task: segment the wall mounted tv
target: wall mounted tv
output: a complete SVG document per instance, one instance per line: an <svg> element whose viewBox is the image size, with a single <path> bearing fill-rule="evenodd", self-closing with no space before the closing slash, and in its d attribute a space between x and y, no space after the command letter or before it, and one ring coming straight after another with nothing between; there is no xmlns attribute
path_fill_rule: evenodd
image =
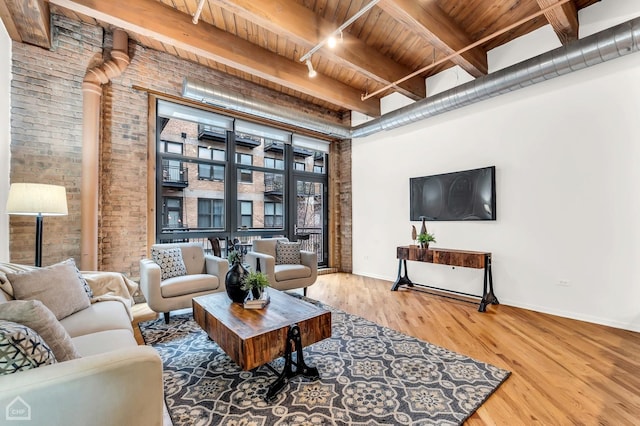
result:
<svg viewBox="0 0 640 426"><path fill-rule="evenodd" d="M495 166L423 177L410 178L410 221L419 221L423 218L429 221L496 220Z"/></svg>

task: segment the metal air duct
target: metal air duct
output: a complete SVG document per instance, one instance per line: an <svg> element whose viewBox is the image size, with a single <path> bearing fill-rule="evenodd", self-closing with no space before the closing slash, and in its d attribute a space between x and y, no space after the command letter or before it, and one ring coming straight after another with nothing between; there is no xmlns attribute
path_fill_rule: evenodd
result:
<svg viewBox="0 0 640 426"><path fill-rule="evenodd" d="M267 102L248 98L239 93L224 90L199 80L184 78L183 83L182 96L204 103L236 111L310 130L333 137L343 139L350 139L350 132L348 128L310 116L295 110L278 106L277 108Z"/></svg>
<svg viewBox="0 0 640 426"><path fill-rule="evenodd" d="M353 138L363 137L382 131L396 128L487 99L601 63L638 51L640 47L640 18L636 18L614 27L613 27L567 45L464 84L389 113L352 129L351 134Z"/></svg>
<svg viewBox="0 0 640 426"><path fill-rule="evenodd" d="M202 102L307 129L338 138L345 139L363 137L382 131L396 128L487 99L620 57L640 50L640 18L636 18L572 43L480 78L399 109L351 129L347 128L306 115L296 110L279 107L275 108L267 102L247 98L237 93L226 91L197 80L184 80L182 96Z"/></svg>

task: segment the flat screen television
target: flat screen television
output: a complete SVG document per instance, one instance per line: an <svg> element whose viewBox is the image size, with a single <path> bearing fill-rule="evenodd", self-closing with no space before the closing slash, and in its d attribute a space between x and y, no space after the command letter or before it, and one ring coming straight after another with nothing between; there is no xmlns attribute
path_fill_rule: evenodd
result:
<svg viewBox="0 0 640 426"><path fill-rule="evenodd" d="M410 178L410 221L420 221L423 217L428 221L496 220L495 166L423 177Z"/></svg>

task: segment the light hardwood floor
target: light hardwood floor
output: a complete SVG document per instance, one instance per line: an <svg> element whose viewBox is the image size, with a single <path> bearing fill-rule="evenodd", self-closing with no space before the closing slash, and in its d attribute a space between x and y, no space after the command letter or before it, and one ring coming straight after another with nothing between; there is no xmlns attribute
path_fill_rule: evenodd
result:
<svg viewBox="0 0 640 426"><path fill-rule="evenodd" d="M502 305L490 305L485 313L478 313L477 306L412 290L390 291L391 282L347 274L333 274L319 277L318 282L308 289L308 296L337 308L471 357L509 370L513 373L465 424L472 425L580 425L640 425L640 334Z"/></svg>
<svg viewBox="0 0 640 426"><path fill-rule="evenodd" d="M640 334L502 305L490 305L485 313L478 313L477 306L412 290L390 291L391 282L347 274L339 273L319 276L317 283L308 289L308 296L337 308L471 357L509 370L513 373L465 424L470 425L640 425ZM142 309L143 315L154 315Z"/></svg>

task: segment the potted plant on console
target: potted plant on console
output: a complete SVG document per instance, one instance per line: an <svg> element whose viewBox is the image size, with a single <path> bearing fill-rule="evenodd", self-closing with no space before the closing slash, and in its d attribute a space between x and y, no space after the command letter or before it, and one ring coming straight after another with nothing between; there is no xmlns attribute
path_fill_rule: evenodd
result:
<svg viewBox="0 0 640 426"><path fill-rule="evenodd" d="M424 249L428 249L430 241L431 242L437 242L434 234L426 232L418 234L418 240L420 243L420 247Z"/></svg>

